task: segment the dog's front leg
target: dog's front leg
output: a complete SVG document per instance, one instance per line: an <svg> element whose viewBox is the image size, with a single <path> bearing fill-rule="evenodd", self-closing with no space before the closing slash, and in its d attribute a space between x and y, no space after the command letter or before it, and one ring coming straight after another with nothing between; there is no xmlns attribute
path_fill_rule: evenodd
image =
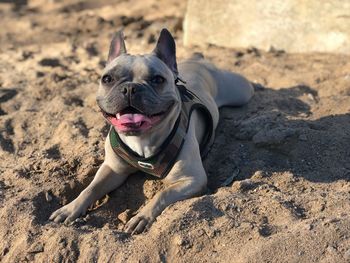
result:
<svg viewBox="0 0 350 263"><path fill-rule="evenodd" d="M198 144L194 134L189 132L187 135L186 141L180 153L179 158L169 173L164 180L164 183L168 185L164 190L156 194L146 206L142 208L140 212L127 223L125 228L126 232L134 234L140 233L145 229L149 228L155 219L166 207L175 202L195 196L199 194L206 189L207 181L207 177L202 163Z"/></svg>
<svg viewBox="0 0 350 263"><path fill-rule="evenodd" d="M106 154L105 161L98 170L93 180L85 190L81 192L79 196L74 200L68 204L61 208L57 210L50 216L50 220L52 220L57 223L64 221L65 224L69 223L73 221L78 217L85 214L89 206L102 197L106 194L110 192L118 187L123 183L130 173L135 172L135 169L131 167L114 154L109 142L109 137L107 137L105 147Z"/></svg>
<svg viewBox="0 0 350 263"><path fill-rule="evenodd" d="M125 228L127 233L136 234L141 233L144 229L148 229L159 214L168 206L173 203L177 201L183 200L196 195L200 193L203 188L198 186L197 182L190 179L185 179L167 187L165 190L164 190L156 195L142 210L127 223Z"/></svg>

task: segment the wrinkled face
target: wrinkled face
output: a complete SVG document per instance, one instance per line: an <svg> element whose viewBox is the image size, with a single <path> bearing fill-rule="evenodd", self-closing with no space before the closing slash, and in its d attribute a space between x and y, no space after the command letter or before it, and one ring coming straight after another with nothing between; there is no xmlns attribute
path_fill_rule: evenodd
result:
<svg viewBox="0 0 350 263"><path fill-rule="evenodd" d="M135 56L127 54L122 54L109 63L103 71L97 96L97 102L104 116L114 127L118 133L122 133L128 135L138 135L144 133L150 132L158 127L170 115L174 114L180 103L180 99L174 83L175 82L173 73L166 64L153 54L141 56Z"/></svg>

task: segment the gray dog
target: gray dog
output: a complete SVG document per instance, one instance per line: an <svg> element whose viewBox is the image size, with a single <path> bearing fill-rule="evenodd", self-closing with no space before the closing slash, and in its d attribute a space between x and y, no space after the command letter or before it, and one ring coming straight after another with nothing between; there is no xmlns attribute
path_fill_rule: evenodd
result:
<svg viewBox="0 0 350 263"><path fill-rule="evenodd" d="M156 47L150 55L127 55L122 33L118 32L111 42L107 65L103 73L97 95L97 102L106 120L112 125L105 143L105 159L89 186L72 202L54 212L50 217L51 221L68 223L85 214L88 207L97 200L118 187L132 174L139 170L163 179L166 188L157 194L126 224L125 229L127 233L139 233L148 228L159 214L169 205L177 201L186 199L202 193L206 189L207 177L201 159L206 153L214 138L214 132L219 120L218 108L222 106L239 106L247 103L253 95L253 88L249 82L240 75L218 69L198 55L177 65L174 39L167 29L162 29Z"/></svg>

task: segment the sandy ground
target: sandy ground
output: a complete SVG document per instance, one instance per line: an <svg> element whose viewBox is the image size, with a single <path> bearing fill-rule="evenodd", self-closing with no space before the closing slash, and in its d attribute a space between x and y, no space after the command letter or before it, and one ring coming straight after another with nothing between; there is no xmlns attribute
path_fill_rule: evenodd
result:
<svg viewBox="0 0 350 263"><path fill-rule="evenodd" d="M18 1L17 5L0 3L0 161L0 262L272 262L350 262L350 56L323 54L288 54L275 49L265 52L251 48L233 50L210 46L203 48L184 48L182 44L182 24L186 7L185 1L134 0L130 1L52 1ZM205 162L209 178L209 187L206 195L177 203L167 208L147 232L136 236L129 236L123 232L123 221L128 213L135 213L162 187L161 182L142 174L134 175L119 189L97 203L87 215L69 227L49 222L48 217L53 211L74 198L92 179L103 158L103 143L108 128L96 106L95 97L99 75L104 65L111 35L120 28L124 28L128 50L132 53L146 53L153 49L157 35L162 27L166 27L176 36L179 59L183 59L195 52L201 52L219 67L241 73L256 84L256 95L248 105L241 108L223 108L214 146Z"/></svg>

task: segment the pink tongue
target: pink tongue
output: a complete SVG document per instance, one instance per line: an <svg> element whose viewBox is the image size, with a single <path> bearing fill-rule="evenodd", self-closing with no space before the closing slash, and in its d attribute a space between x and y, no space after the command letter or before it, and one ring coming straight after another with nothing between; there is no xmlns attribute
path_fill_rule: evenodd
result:
<svg viewBox="0 0 350 263"><path fill-rule="evenodd" d="M142 122L146 122L150 123L151 121L151 119L146 116L142 114L132 114L128 113L130 114L124 114L119 117L119 120L117 116L117 118L120 124L127 124L132 123L134 124Z"/></svg>

